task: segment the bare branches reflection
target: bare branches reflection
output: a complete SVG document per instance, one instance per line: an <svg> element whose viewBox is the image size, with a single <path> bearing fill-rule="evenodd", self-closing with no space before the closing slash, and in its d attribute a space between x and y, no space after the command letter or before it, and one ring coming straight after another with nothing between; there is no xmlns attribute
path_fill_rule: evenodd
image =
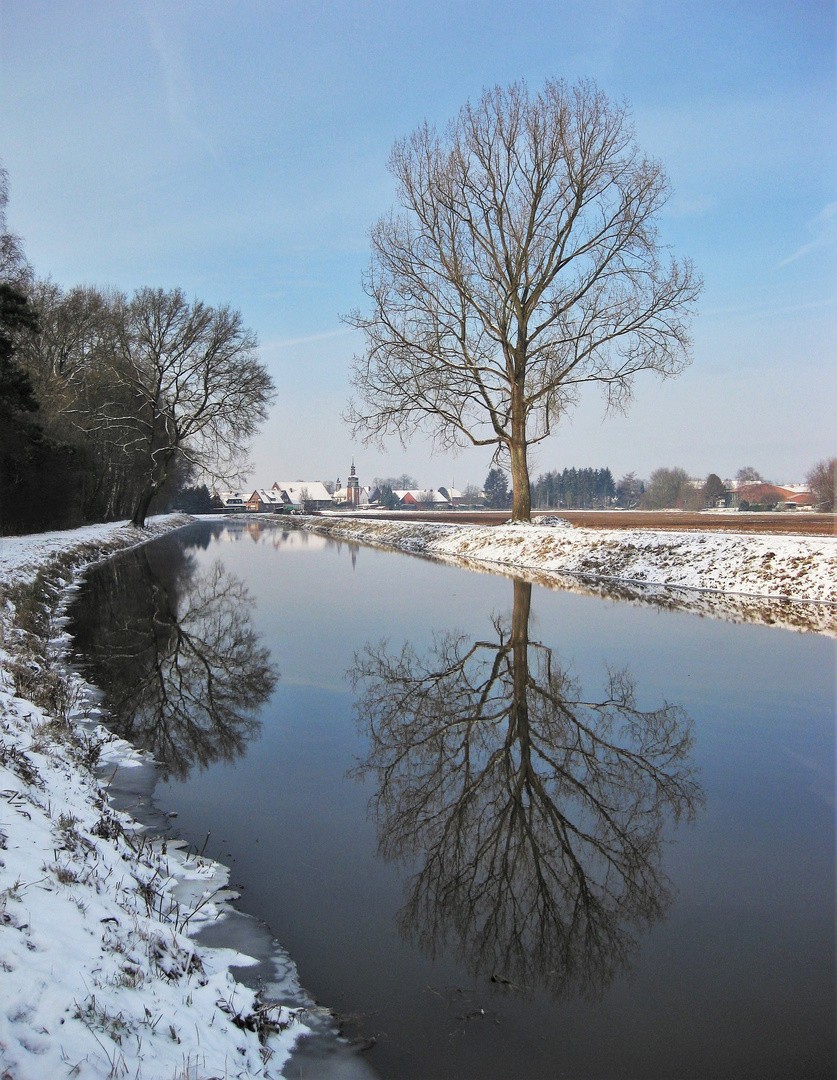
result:
<svg viewBox="0 0 837 1080"><path fill-rule="evenodd" d="M201 570L177 542L139 548L102 567L90 578L82 601L74 607L72 628L75 649L90 680L104 692L112 729L135 745L149 750L161 765L164 777L185 778L195 764L203 767L217 760L233 760L244 752L247 742L259 732L258 709L272 693L278 675L251 625L252 600L243 582L227 572L219 561Z"/></svg>
<svg viewBox="0 0 837 1080"><path fill-rule="evenodd" d="M378 790L372 801L381 857L412 864L400 918L400 932L432 955L452 944L472 970L511 987L543 986L555 993L598 993L633 956L638 930L665 917L675 891L662 866L663 843L676 821L692 820L703 798L691 764L692 724L681 708L668 702L651 711L638 708L634 681L627 670L608 670L602 694L589 696L549 647L529 639L531 583L515 580L512 618L495 618L493 639L475 642L459 632L438 635L427 655L419 655L410 643L395 651L385 642L366 646L354 659L357 723L370 742L369 754L355 775L374 774Z"/></svg>

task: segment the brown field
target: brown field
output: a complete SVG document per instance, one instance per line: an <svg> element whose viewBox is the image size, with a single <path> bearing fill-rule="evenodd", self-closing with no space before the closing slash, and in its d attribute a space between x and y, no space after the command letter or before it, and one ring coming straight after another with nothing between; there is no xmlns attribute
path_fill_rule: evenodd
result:
<svg viewBox="0 0 837 1080"><path fill-rule="evenodd" d="M579 510L575 511L534 511L533 520L541 516L552 515L566 519L576 526L595 528L640 528L670 530L708 530L717 531L832 536L837 534L837 517L833 514L788 511L764 513L728 513L720 514L673 511L605 511ZM508 513L500 511L462 511L385 511L363 514L365 518L379 518L393 520L464 523L473 524L499 524L510 520Z"/></svg>

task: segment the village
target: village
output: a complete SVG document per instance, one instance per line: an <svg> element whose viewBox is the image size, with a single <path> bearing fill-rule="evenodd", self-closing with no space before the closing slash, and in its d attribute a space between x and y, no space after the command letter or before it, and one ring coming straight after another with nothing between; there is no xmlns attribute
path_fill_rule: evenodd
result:
<svg viewBox="0 0 837 1080"><path fill-rule="evenodd" d="M452 485L433 488L394 488L380 481L362 486L353 460L346 483L315 480L276 481L270 488L261 487L251 491L218 491L212 497L213 509L226 513L307 513L331 510L349 511L367 509L446 511L461 509L503 509L507 504L488 495L485 490L469 486L464 493ZM711 474L709 478L691 478L686 482L687 496L672 500L670 507L657 506L653 509L732 510L747 512L814 510L818 499L808 483L771 484L763 480L721 479ZM564 509L633 509L642 505L644 490L625 494L614 484L591 496L573 499L541 494L540 480L533 485L533 508L545 510Z"/></svg>
<svg viewBox="0 0 837 1080"><path fill-rule="evenodd" d="M343 487L338 477L336 483L300 480L274 482L271 488L257 488L252 493L225 491L216 493L213 498L216 508L224 512L277 513L303 513L333 508L350 510L371 507L380 507L410 509L452 509L465 505L465 495L453 487L402 489L394 489L381 484L362 486L353 462L346 483Z"/></svg>

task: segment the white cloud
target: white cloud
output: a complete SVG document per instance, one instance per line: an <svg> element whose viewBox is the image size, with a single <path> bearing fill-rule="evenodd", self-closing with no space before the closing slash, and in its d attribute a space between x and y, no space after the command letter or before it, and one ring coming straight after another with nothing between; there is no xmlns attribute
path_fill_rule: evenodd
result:
<svg viewBox="0 0 837 1080"><path fill-rule="evenodd" d="M802 246L790 256L777 264L781 267L800 259L812 252L832 245L837 237L837 201L828 204L812 219L807 224L808 229L815 234L813 239Z"/></svg>
<svg viewBox="0 0 837 1080"><path fill-rule="evenodd" d="M343 328L326 331L299 337L267 342L264 344L263 349L272 350L277 350L285 348L292 347L319 341L348 335L358 332L352 327L343 327Z"/></svg>
<svg viewBox="0 0 837 1080"><path fill-rule="evenodd" d="M207 134L194 120L195 93L188 66L178 39L177 31L171 20L164 17L167 9L148 1L144 7L144 16L149 29L150 43L158 58L164 81L168 118L171 126L183 132L208 151L217 162L218 156Z"/></svg>

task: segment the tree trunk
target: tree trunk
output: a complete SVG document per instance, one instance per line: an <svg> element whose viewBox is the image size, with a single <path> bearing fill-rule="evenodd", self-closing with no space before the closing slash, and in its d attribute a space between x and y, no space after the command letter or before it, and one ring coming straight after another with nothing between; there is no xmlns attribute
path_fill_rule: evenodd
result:
<svg viewBox="0 0 837 1080"><path fill-rule="evenodd" d="M531 490L528 470L527 449L525 438L514 440L509 445L513 489L512 520L517 521L531 521Z"/></svg>
<svg viewBox="0 0 837 1080"><path fill-rule="evenodd" d="M511 388L511 440L508 446L510 457L513 488L512 521L531 521L531 492L527 458L526 413L524 402L524 384L525 362L518 357L516 364L518 373Z"/></svg>
<svg viewBox="0 0 837 1080"><path fill-rule="evenodd" d="M132 524L138 527L144 527L150 504L155 493L154 486L150 483L146 483L137 501L135 509L131 520Z"/></svg>
<svg viewBox="0 0 837 1080"><path fill-rule="evenodd" d="M528 656L530 607L532 586L530 582L514 579L514 601L511 630L513 677L513 696L510 718L514 721L509 725L508 738L518 744L520 752L520 775L531 777L533 773L531 761L531 745L528 710L528 692L530 684L530 676Z"/></svg>

